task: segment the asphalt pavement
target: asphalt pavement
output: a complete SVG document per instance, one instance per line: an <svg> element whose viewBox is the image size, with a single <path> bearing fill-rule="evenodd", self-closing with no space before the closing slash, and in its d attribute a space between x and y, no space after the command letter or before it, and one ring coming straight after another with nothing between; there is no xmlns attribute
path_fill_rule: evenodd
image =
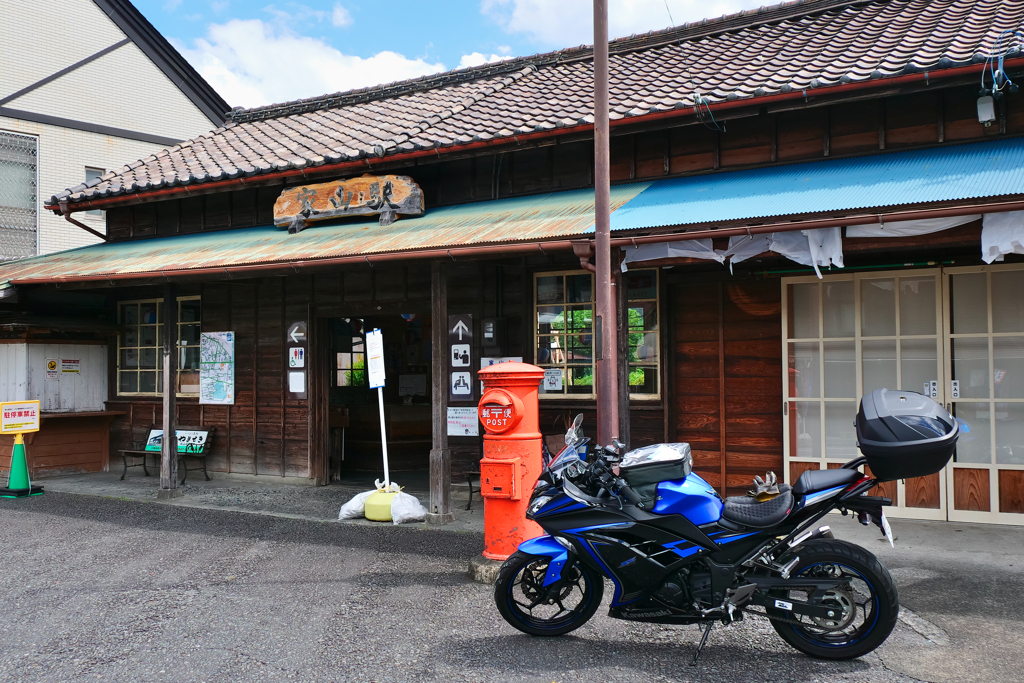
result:
<svg viewBox="0 0 1024 683"><path fill-rule="evenodd" d="M907 608L890 640L872 655L850 662L826 662L808 658L785 645L761 618L714 629L698 667L688 666L700 634L696 627L663 627L610 620L601 613L569 637L542 639L522 635L503 622L493 606L490 587L469 581L466 562L483 548L480 533L433 528L357 525L61 493L28 499L0 499L0 681L170 681L174 682L321 681L795 681L1018 681L1020 677L1024 529L895 520L896 550L848 518L829 519L838 537L864 544L892 569Z"/></svg>

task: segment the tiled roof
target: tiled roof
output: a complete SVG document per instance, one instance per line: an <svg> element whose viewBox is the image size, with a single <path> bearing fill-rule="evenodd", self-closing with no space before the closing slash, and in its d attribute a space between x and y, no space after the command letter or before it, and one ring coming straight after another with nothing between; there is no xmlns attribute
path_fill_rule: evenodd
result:
<svg viewBox="0 0 1024 683"><path fill-rule="evenodd" d="M233 112L223 127L55 195L49 204L108 198L174 187L496 140L557 129L566 130L592 124L592 48L580 47L359 90ZM695 90L711 104L743 100L982 63L1003 31L1024 28L1024 0L799 0L614 41L610 45L611 118L615 120L688 109L692 113ZM1010 54L1021 55L1015 43Z"/></svg>

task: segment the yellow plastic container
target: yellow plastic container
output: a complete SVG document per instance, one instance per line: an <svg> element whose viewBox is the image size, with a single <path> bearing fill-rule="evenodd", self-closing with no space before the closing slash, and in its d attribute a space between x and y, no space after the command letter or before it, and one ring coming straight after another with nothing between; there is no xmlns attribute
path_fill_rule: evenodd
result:
<svg viewBox="0 0 1024 683"><path fill-rule="evenodd" d="M364 515L368 520L387 522L392 520L391 505L396 492L388 492L381 490L377 490L367 498L365 502Z"/></svg>

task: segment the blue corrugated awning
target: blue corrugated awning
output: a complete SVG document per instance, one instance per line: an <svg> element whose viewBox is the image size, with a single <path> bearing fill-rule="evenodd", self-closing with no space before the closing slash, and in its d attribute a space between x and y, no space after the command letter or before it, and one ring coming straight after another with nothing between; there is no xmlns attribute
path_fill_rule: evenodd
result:
<svg viewBox="0 0 1024 683"><path fill-rule="evenodd" d="M818 213L828 213L1024 194L1024 138L999 140L846 159L827 160L657 181L611 215L611 230L632 230L669 226L727 222Z"/></svg>

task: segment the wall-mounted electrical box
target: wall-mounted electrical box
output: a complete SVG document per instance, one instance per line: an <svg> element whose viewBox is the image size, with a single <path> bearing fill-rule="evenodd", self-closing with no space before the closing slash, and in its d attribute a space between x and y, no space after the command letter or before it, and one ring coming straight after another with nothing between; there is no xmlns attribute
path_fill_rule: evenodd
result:
<svg viewBox="0 0 1024 683"><path fill-rule="evenodd" d="M994 98L990 95L979 97L977 101L978 121L988 127L996 120L995 103Z"/></svg>

